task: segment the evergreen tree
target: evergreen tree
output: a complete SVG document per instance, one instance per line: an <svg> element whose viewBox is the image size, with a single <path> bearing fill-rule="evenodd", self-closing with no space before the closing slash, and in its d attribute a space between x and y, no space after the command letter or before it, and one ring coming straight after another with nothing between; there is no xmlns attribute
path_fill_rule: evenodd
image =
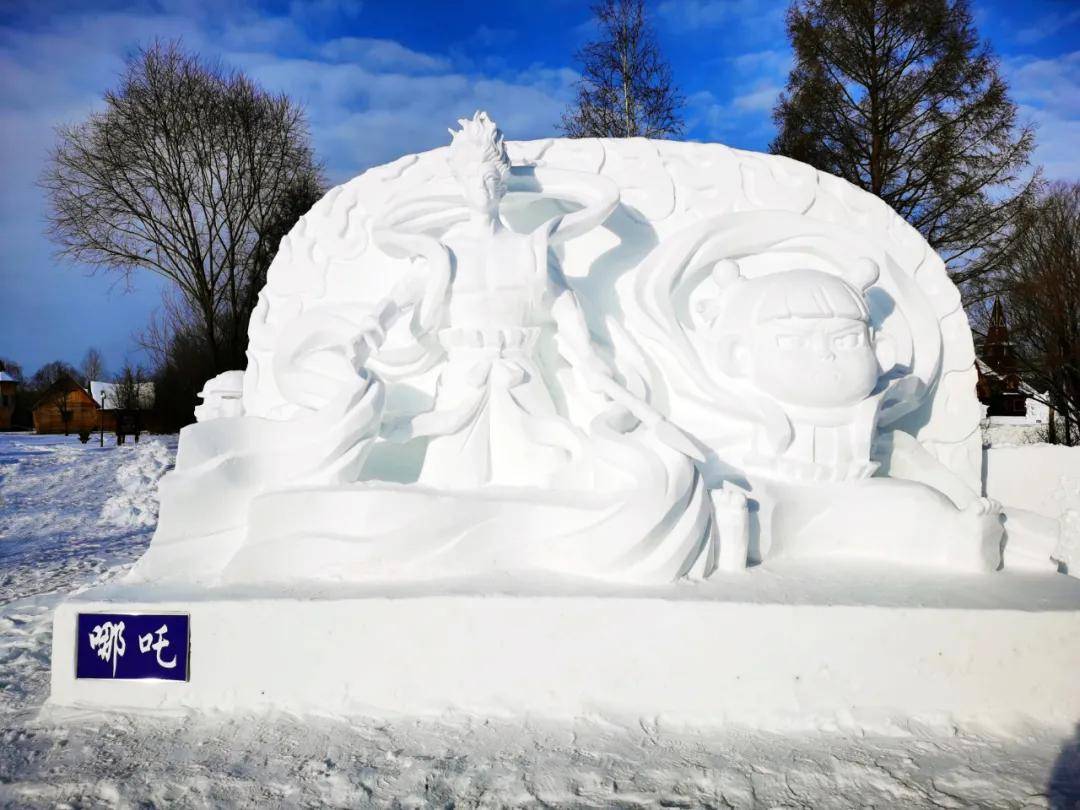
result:
<svg viewBox="0 0 1080 810"><path fill-rule="evenodd" d="M982 306L971 310L976 329L990 336L1001 315L1000 300L1007 312L1010 326L1010 360L1016 363L1022 375L1041 395L1037 397L1053 408L1057 418L1051 425L1048 439L1055 443L1080 445L1080 182L1052 184L1022 215L1017 226L1016 246L1006 267L981 279L986 299L995 301L994 307Z"/></svg>
<svg viewBox="0 0 1080 810"><path fill-rule="evenodd" d="M583 67L576 103L564 114L561 129L569 137L635 137L666 138L683 132L682 110L685 101L674 85L669 65L662 55L646 15L644 0L604 0L592 8L600 30L600 38L584 46L575 56Z"/></svg>
<svg viewBox="0 0 1080 810"><path fill-rule="evenodd" d="M1018 217L1038 189L1038 174L1026 172L1033 143L1032 129L1017 124L1017 113L989 46L979 39L967 0L796 0L788 11L787 26L796 61L773 115L779 130L771 151L794 158L843 178L885 200L938 250L961 285L1006 262Z"/></svg>

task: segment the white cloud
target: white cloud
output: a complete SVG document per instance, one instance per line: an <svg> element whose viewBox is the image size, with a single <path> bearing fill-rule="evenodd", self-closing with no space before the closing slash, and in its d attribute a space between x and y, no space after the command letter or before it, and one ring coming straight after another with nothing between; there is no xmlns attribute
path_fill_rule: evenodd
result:
<svg viewBox="0 0 1080 810"><path fill-rule="evenodd" d="M417 72L431 72L444 71L450 69L450 62L446 58L414 51L393 40L370 38L347 37L334 39L318 47L317 53L328 61L335 62L349 61L375 70Z"/></svg>
<svg viewBox="0 0 1080 810"><path fill-rule="evenodd" d="M1019 29L1013 38L1022 45L1031 45L1059 33L1080 21L1080 8L1075 8L1066 12L1056 11L1038 18L1032 25Z"/></svg>
<svg viewBox="0 0 1080 810"><path fill-rule="evenodd" d="M1061 114L1073 117L1080 116L1080 50L1053 58L1016 57L1008 60L1004 63L1005 73L1015 98L1024 103L1051 109Z"/></svg>
<svg viewBox="0 0 1080 810"><path fill-rule="evenodd" d="M294 0L290 4L290 16L296 18L336 19L340 17L351 19L358 17L363 7L363 3L358 0Z"/></svg>
<svg viewBox="0 0 1080 810"><path fill-rule="evenodd" d="M1080 118L1063 116L1052 110L1019 105L1020 119L1034 122L1036 143L1032 159L1035 164L1041 166L1047 180L1080 181Z"/></svg>
<svg viewBox="0 0 1080 810"><path fill-rule="evenodd" d="M381 72L360 64L323 62L310 59L283 60L260 54L233 55L246 71L263 84L303 101L308 111L317 153L325 160L332 180L338 183L369 166L385 162L407 152L423 150L446 142L445 127L481 108L488 110L510 138L530 138L553 134L578 75L571 70L536 67L499 77L451 70L421 73Z"/></svg>
<svg viewBox="0 0 1080 810"><path fill-rule="evenodd" d="M691 130L700 131L709 139L718 140L740 148L763 149L773 137L772 110L783 87L792 62L791 50L774 48L737 53L724 59L721 65L730 77L716 89L707 89L688 96L688 123Z"/></svg>
<svg viewBox="0 0 1080 810"><path fill-rule="evenodd" d="M370 166L446 142L446 127L478 108L488 109L512 139L553 135L565 104L571 99L577 74L568 68L537 65L518 71L415 50L389 39L312 36L308 22L351 13L355 5L342 2L293 3L287 15L268 18L245 0L157 0L151 5L122 13L70 13L49 18L47 26L27 25L19 30L0 28L0 168L6 187L0 202L0 248L6 257L0 272L7 311L17 308L48 328L32 340L23 340L20 359L29 370L57 356L77 361L89 343L99 342L116 368L132 346L129 335L142 328L159 295L160 283L144 275L138 277L135 297L110 291L115 277L84 278L79 268L53 258L51 244L44 238L45 202L36 184L57 124L82 120L100 104L102 91L116 85L126 54L158 37L182 40L184 47L245 71L273 92L286 92L306 105L317 155L326 162L331 181L340 182ZM103 328L91 312L124 313ZM480 35L500 39L508 34L488 28Z"/></svg>
<svg viewBox="0 0 1080 810"><path fill-rule="evenodd" d="M738 95L733 99L732 104L736 109L749 112L770 112L775 105L779 94L783 88L778 85L767 84L749 92Z"/></svg>
<svg viewBox="0 0 1080 810"><path fill-rule="evenodd" d="M1021 120L1034 122L1036 129L1036 147L1033 158L1035 162L1042 165L1048 179L1080 180L1080 57L1080 50L1053 58L1015 57L1003 61L1004 74L1010 85L1013 99L1018 103Z"/></svg>
<svg viewBox="0 0 1080 810"><path fill-rule="evenodd" d="M743 33L765 33L768 37L774 33L772 29L782 25L788 4L788 0L664 0L656 7L658 18L673 31L686 32L721 28L737 28Z"/></svg>
<svg viewBox="0 0 1080 810"><path fill-rule="evenodd" d="M731 62L740 75L744 77L759 77L766 76L777 80L785 77L790 70L793 63L793 54L789 48L783 49L769 49L742 53L732 58Z"/></svg>

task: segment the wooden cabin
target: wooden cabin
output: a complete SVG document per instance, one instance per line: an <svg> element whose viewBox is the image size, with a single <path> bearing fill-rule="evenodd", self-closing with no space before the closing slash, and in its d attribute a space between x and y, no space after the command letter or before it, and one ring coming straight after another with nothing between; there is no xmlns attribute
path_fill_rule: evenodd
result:
<svg viewBox="0 0 1080 810"><path fill-rule="evenodd" d="M111 431L115 429L115 415L99 408L98 404L81 385L68 375L63 375L45 391L35 404L32 411L35 432L41 434L77 434L84 431L94 432L100 429Z"/></svg>

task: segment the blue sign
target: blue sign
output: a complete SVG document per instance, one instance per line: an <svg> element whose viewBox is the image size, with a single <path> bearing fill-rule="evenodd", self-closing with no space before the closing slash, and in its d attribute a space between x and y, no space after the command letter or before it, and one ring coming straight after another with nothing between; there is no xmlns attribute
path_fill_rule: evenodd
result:
<svg viewBox="0 0 1080 810"><path fill-rule="evenodd" d="M189 614L135 614L81 613L77 615L76 664L76 679L156 679L180 681L188 681L189 647Z"/></svg>

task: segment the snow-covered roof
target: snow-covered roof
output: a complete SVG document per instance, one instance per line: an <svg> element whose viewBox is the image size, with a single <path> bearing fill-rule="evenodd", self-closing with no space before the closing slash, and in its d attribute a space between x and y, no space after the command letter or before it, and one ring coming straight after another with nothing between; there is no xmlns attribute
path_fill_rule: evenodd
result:
<svg viewBox="0 0 1080 810"><path fill-rule="evenodd" d="M975 363L979 373L985 376L989 376L995 378L999 378L1002 376L992 368L984 361L979 358L976 358Z"/></svg>
<svg viewBox="0 0 1080 810"><path fill-rule="evenodd" d="M117 384L99 381L90 381L90 395L98 405L104 409L113 409L117 407ZM148 409L154 405L154 384L150 382L137 383L139 408Z"/></svg>
<svg viewBox="0 0 1080 810"><path fill-rule="evenodd" d="M976 358L976 365L980 373L985 376L997 379L1004 379L1002 374L996 371L983 360ZM1045 398L1048 394L1039 392L1022 380L1022 378L1019 381L1019 389L1026 395L1032 397L1040 397Z"/></svg>
<svg viewBox="0 0 1080 810"><path fill-rule="evenodd" d="M17 380L7 372L3 370L0 370L0 382L16 382Z"/></svg>

